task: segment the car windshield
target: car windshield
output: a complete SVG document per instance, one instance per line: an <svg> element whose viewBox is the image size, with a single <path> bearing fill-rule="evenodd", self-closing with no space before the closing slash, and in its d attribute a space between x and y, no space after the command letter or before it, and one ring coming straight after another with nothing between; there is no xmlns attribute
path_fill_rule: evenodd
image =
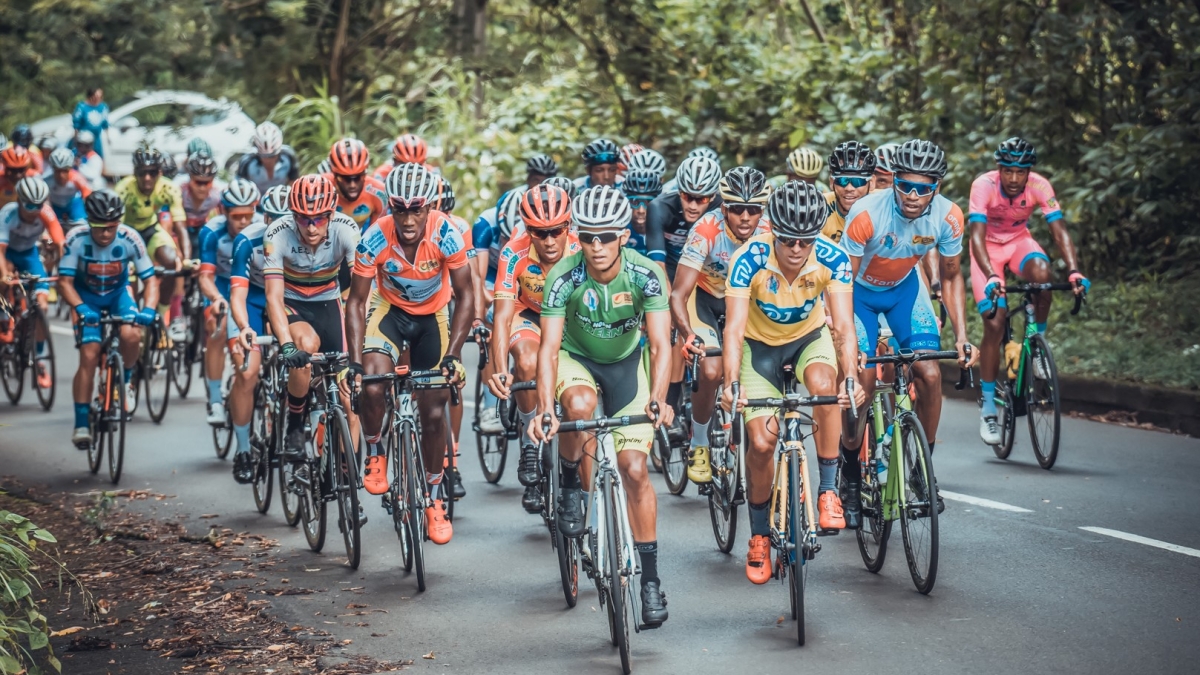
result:
<svg viewBox="0 0 1200 675"><path fill-rule="evenodd" d="M191 114L191 124L194 126L200 126L216 124L226 119L230 112L228 107L206 107L194 106L190 108Z"/></svg>

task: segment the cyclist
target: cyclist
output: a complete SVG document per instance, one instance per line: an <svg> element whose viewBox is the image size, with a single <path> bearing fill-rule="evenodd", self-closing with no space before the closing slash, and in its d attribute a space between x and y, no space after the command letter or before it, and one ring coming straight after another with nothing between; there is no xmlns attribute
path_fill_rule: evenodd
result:
<svg viewBox="0 0 1200 675"><path fill-rule="evenodd" d="M278 126L271 122L265 122L256 127L252 140L256 153L244 155L239 162L236 173L237 177L248 179L258 187L260 195L272 187L290 184L300 177L299 162L292 148L284 144L282 132Z"/></svg>
<svg viewBox="0 0 1200 675"><path fill-rule="evenodd" d="M174 182L178 176L179 170L173 155L169 153L162 153L162 175L169 180Z"/></svg>
<svg viewBox="0 0 1200 675"><path fill-rule="evenodd" d="M648 205L662 193L662 184L660 175L644 169L631 169L626 175L621 188L630 203L632 216L629 228L630 235L626 245L646 256L646 228L648 213Z"/></svg>
<svg viewBox="0 0 1200 675"><path fill-rule="evenodd" d="M848 398L845 379L837 373L856 373L859 363L854 339L852 278L847 254L820 233L828 210L824 197L813 184L791 180L772 194L766 206L773 230L753 237L733 255L726 284L726 322L723 344L743 346L724 350L723 361L725 382L739 382L744 398L777 397L785 393L784 367L789 364L812 396L838 396L844 408L866 400L859 388L853 402ZM745 573L752 583L763 584L771 578L768 508L773 481L775 449L779 435L773 408L750 408L743 411L748 442L746 458L751 535ZM841 425L839 411L829 406L817 406L813 412L820 481L818 488L819 528L836 531L846 526L837 490L838 442ZM725 388L722 405L728 410L734 409L732 387ZM833 329L826 325L823 305L828 301Z"/></svg>
<svg viewBox="0 0 1200 675"><path fill-rule="evenodd" d="M156 150L139 149L132 155L134 174L123 179L115 186L115 193L125 201L125 222L139 232L145 244L147 253L156 264L166 269L181 270L183 260L191 259L192 249L186 226L186 214L183 209L181 192L175 184L161 175L162 155ZM180 342L187 339L186 323L182 315L182 303L185 279L178 277L172 282L168 282L161 295L167 295L168 302L158 306L159 315L172 317L167 333L172 341Z"/></svg>
<svg viewBox="0 0 1200 675"><path fill-rule="evenodd" d="M550 429L546 432L538 422L529 426L528 434L536 443L554 437L559 425L554 413L556 399L562 406L567 420L591 419L600 398L606 415L640 414L642 408L654 418L654 425L631 425L613 435L619 468L629 504L629 518L640 561L641 575L642 622L653 626L669 618L657 570L657 501L646 465L656 427L672 422L672 410L665 402L670 370L670 321L666 280L659 265L625 246L631 214L628 200L614 187L598 186L581 191L572 204L572 218L578 230L581 252L562 258L547 275L543 297L537 383L538 413L550 415ZM580 537L585 529L579 468L586 440L578 434L566 434L558 444L564 470L556 524L565 536ZM649 383L641 346L643 324L649 345Z"/></svg>
<svg viewBox="0 0 1200 675"><path fill-rule="evenodd" d="M214 155L211 147L208 142L201 138L197 137L189 141L186 151L186 156L190 157L196 154L205 154L211 157Z"/></svg>
<svg viewBox="0 0 1200 675"><path fill-rule="evenodd" d="M704 215L692 228L680 257L680 265L672 285L670 303L674 326L679 336L686 336L682 343L685 356L698 355L702 360L698 375L698 387L692 398L692 431L690 459L687 471L689 479L698 484L711 483L709 456L709 425L722 373L721 359L703 359L706 347L719 347L722 343L721 329L726 317L726 279L734 255L750 238L770 231L770 221L762 216L771 191L762 172L746 166L739 166L727 172L720 182L721 208Z"/></svg>
<svg viewBox="0 0 1200 675"><path fill-rule="evenodd" d="M536 379L538 348L541 332L539 325L546 273L566 255L573 255L579 251L578 238L570 232L571 200L565 190L554 186L540 185L529 189L521 196L521 207L526 233L509 241L502 251L499 267L502 271L496 286L492 342L493 372L487 384L495 395L506 400L511 396L510 387L514 381L526 381ZM519 482L526 488L522 502L527 512L536 513L541 506L537 447L523 442L518 472ZM533 392L517 392L516 404L522 428L526 428L536 413L537 398ZM513 358L512 369L508 368L510 353Z"/></svg>
<svg viewBox="0 0 1200 675"><path fill-rule="evenodd" d="M59 221L71 225L87 222L83 204L84 199L91 194L92 189L85 178L74 167L75 155L69 148L56 148L49 156L47 163L51 171L48 181L50 194L49 200L52 208Z"/></svg>
<svg viewBox="0 0 1200 675"><path fill-rule="evenodd" d="M107 181L104 175L104 162L101 156L93 147L96 138L90 130L78 130L74 138L76 161L75 166L81 175L86 179L93 190L104 189L107 185Z"/></svg>
<svg viewBox="0 0 1200 675"><path fill-rule="evenodd" d="M678 185L678 192L665 191L647 205L646 238L648 257L663 266L669 279L673 279L682 250L691 228L705 213L715 210L720 206L719 185L722 174L719 164L714 160L703 157L689 157L683 161L677 169L675 179Z"/></svg>
<svg viewBox="0 0 1200 675"><path fill-rule="evenodd" d="M700 158L709 159L720 165L720 159L718 153L714 150L706 146L699 146L689 151L685 159L696 158ZM674 193L679 191L678 182L678 167L675 175L677 176L664 183L663 191L666 193ZM665 161L664 159L663 172L665 176Z"/></svg>
<svg viewBox="0 0 1200 675"><path fill-rule="evenodd" d="M351 369L356 375L389 373L403 360L414 370L440 369L459 388L464 373L460 355L475 314L466 247L458 229L442 213L431 208L437 190L436 175L420 164L408 163L396 167L388 177L387 188L392 215L381 219L364 234L357 250L347 312L346 327L351 350ZM430 540L440 545L450 542L454 532L446 512L443 484L448 439L445 412L450 393L445 389L418 391L415 397L423 431L422 447L431 502L425 513ZM371 495L388 491L387 458L380 444L384 430L386 386L377 384L367 386L359 404L367 448L363 485ZM448 306L453 295L458 301L452 318Z"/></svg>
<svg viewBox="0 0 1200 675"><path fill-rule="evenodd" d="M0 179L0 207L18 200L16 186L22 179L28 176L36 176L41 175L33 169L30 154L25 148L17 145L11 145L0 152L0 162L3 166L4 172Z"/></svg>
<svg viewBox="0 0 1200 675"><path fill-rule="evenodd" d="M661 179L665 174L667 169L665 158L658 152L652 149L645 149L633 155L628 162L628 171L641 170L650 172L656 174Z"/></svg>
<svg viewBox="0 0 1200 675"><path fill-rule="evenodd" d="M586 175L576 178L574 182L579 190L599 185L610 186L617 186L618 164L620 157L620 151L618 147L613 141L603 138L594 140L586 145L581 154L586 171Z"/></svg>
<svg viewBox="0 0 1200 675"><path fill-rule="evenodd" d="M878 340L880 315L884 316L900 349L919 351L940 349L940 338L928 289L919 279L918 263L930 250L937 250L944 302L953 326L960 367L971 367L979 355L968 343L964 304L964 281L960 266L964 222L960 208L938 192L947 169L944 151L932 142L913 138L897 148L892 165L896 175L892 191L877 191L857 201L846 218L848 223L841 245L849 256L855 279L854 308L859 350L869 356L874 355ZM942 405L940 368L935 361L921 361L912 365L917 394L916 411L933 452ZM847 526L857 527L861 519L859 496L860 476L858 454L867 415L864 407L856 429L843 436L844 473L848 486L846 504ZM869 401L874 394L875 378L866 376L860 384ZM944 509L939 495L937 508Z"/></svg>
<svg viewBox="0 0 1200 675"><path fill-rule="evenodd" d="M146 327L159 319L154 308L158 303L158 280L154 275L154 267L141 238L134 229L122 223L126 202L111 190L97 190L84 201L89 227L74 228L66 239L64 255L59 265L59 292L64 301L74 309L76 337L79 347L79 364L73 383L74 417L73 445L86 451L92 440L89 424L89 412L95 373L99 363L102 332L99 322L102 311ZM123 376L126 389L126 412L132 412L137 402L129 382L140 350L141 330L135 326L123 325L120 329L120 350L125 366ZM143 309L139 311L128 288L128 266L132 263L137 276L143 281Z"/></svg>
<svg viewBox="0 0 1200 675"><path fill-rule="evenodd" d="M786 176L788 181L800 181L815 184L824 164L822 157L814 150L808 147L800 147L793 151L787 158L787 171Z"/></svg>
<svg viewBox="0 0 1200 675"><path fill-rule="evenodd" d="M222 194L226 187L224 183L216 179L217 169L216 163L209 154L199 152L189 155L184 164L184 175L177 181L181 194L182 205L186 216L186 221L190 244L190 250L197 251L201 229L212 219L220 214Z"/></svg>
<svg viewBox="0 0 1200 675"><path fill-rule="evenodd" d="M618 163L618 170L619 174L624 174L629 168L629 162L633 156L646 149L645 147L637 143L628 143L620 147L620 159Z"/></svg>
<svg viewBox="0 0 1200 675"><path fill-rule="evenodd" d="M15 126L10 137L11 143L15 146L19 146L24 148L30 153L31 165L39 177L44 172L44 159L42 149L34 145L34 139L32 131L29 125L23 123Z"/></svg>
<svg viewBox="0 0 1200 675"><path fill-rule="evenodd" d="M545 154L538 154L530 157L526 163L526 188L531 188L549 179L558 175L558 166L554 159L550 156Z"/></svg>
<svg viewBox="0 0 1200 675"><path fill-rule="evenodd" d="M361 140L346 138L335 143L329 154L331 177L338 190L338 200L337 211L351 217L363 231L387 212L387 197L383 183L367 174L369 163L369 153L365 144Z"/></svg>
<svg viewBox="0 0 1200 675"><path fill-rule="evenodd" d="M49 236L52 243L52 260L61 258L64 236L58 220L48 203L50 189L40 177L26 177L17 183L17 201L0 207L0 288L17 282L9 280L13 270L43 277L47 275L38 246L44 235ZM35 286L35 300L44 315L48 312L49 283L39 281ZM36 375L39 388L47 389L52 385L51 376L40 359ZM35 337L37 355L45 355L47 337L42 324L37 324ZM12 333L8 330L0 330L0 342Z"/></svg>
<svg viewBox="0 0 1200 675"><path fill-rule="evenodd" d="M398 137L392 147L392 159L385 162L373 171L373 177L382 183L385 181L395 167L407 163L415 163L431 168L426 164L428 149L426 142L418 136L411 134L405 134Z"/></svg>
<svg viewBox="0 0 1200 675"><path fill-rule="evenodd" d="M894 180L894 173L893 162L896 150L900 145L896 143L885 143L875 149L876 161L876 168L874 174L874 190L886 190L891 188Z"/></svg>
<svg viewBox="0 0 1200 675"><path fill-rule="evenodd" d="M985 444L996 445L1002 442L994 396L1007 310L1004 283L1005 267L1021 280L1036 283L1048 283L1053 280L1049 259L1028 228L1028 220L1039 207L1069 271L1068 275L1077 295L1090 288L1090 281L1078 271L1078 258L1050 181L1032 170L1037 160L1035 148L1021 137L1012 137L1002 142L994 155L998 168L976 178L971 187L969 210L972 290L978 310L984 317L984 335L982 344L980 382L982 401L980 435ZM1052 299L1052 293L1038 293L1035 299L1035 329L1044 334ZM1037 378L1046 378L1041 360L1034 360L1033 365ZM987 316L994 308L995 317Z"/></svg>
<svg viewBox="0 0 1200 675"><path fill-rule="evenodd" d="M845 218L853 204L870 192L877 163L876 157L871 148L857 141L848 141L837 145L828 158L830 173L831 192L825 193L826 200L829 206L829 214L821 233L835 243L840 242L845 228Z"/></svg>

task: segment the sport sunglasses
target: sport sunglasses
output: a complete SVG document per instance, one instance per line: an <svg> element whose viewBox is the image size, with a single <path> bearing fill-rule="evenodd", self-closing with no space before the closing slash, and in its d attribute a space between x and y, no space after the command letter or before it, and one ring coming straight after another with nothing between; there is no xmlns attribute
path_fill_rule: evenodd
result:
<svg viewBox="0 0 1200 675"><path fill-rule="evenodd" d="M682 199L691 203L709 203L714 197L710 195L694 195L683 192L678 193Z"/></svg>
<svg viewBox="0 0 1200 675"><path fill-rule="evenodd" d="M321 215L315 216L296 215L294 219L297 224L303 228L319 228L328 224L332 218L331 214L325 214Z"/></svg>
<svg viewBox="0 0 1200 675"><path fill-rule="evenodd" d="M744 204L726 204L725 207L731 213L738 216L747 215L747 214L752 216L761 215L764 208L760 205Z"/></svg>
<svg viewBox="0 0 1200 675"><path fill-rule="evenodd" d="M538 229L534 228L527 228L527 232L533 237L540 240L544 240L561 236L567 229L567 224L555 227Z"/></svg>
<svg viewBox="0 0 1200 675"><path fill-rule="evenodd" d="M619 153L603 152L605 153L600 153L593 156L590 161L592 165L599 164L617 163L619 157Z"/></svg>
<svg viewBox="0 0 1200 675"><path fill-rule="evenodd" d="M579 240L582 245L591 245L597 241L605 245L613 243L619 239L620 233L611 231L597 233L587 232L580 232L578 236Z"/></svg>
<svg viewBox="0 0 1200 675"><path fill-rule="evenodd" d="M44 203L21 203L21 208L27 211L37 211L41 209Z"/></svg>
<svg viewBox="0 0 1200 675"><path fill-rule="evenodd" d="M940 184L936 183L926 183L914 182L902 179L896 178L894 182L894 188L903 194L908 195L915 193L919 197L924 197L933 194Z"/></svg>
<svg viewBox="0 0 1200 675"><path fill-rule="evenodd" d="M856 189L867 186L871 179L865 177L849 176L838 176L833 179L834 185L843 188L852 187Z"/></svg>
<svg viewBox="0 0 1200 675"><path fill-rule="evenodd" d="M815 241L815 237L810 239L789 237L778 235L775 235L775 242L782 247L791 249L810 245Z"/></svg>
<svg viewBox="0 0 1200 675"><path fill-rule="evenodd" d="M422 196L417 196L409 199L401 197L390 197L389 202L392 210L396 212L415 211L420 209L429 203L429 198Z"/></svg>

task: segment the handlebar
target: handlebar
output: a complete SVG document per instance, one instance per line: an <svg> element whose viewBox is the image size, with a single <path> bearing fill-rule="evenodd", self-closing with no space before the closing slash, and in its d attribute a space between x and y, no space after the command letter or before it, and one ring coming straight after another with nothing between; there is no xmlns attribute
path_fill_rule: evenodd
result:
<svg viewBox="0 0 1200 675"><path fill-rule="evenodd" d="M478 325L471 329L469 336L478 346L480 350L478 369L483 370L489 361L489 351L488 347L491 336L491 330L483 325Z"/></svg>
<svg viewBox="0 0 1200 675"><path fill-rule="evenodd" d="M1042 291L1075 291L1075 284L1068 282L1049 282L1047 283L1024 283L1005 287L1005 295L1035 293ZM1074 306L1070 312L1071 316L1078 314L1086 297L1086 292L1074 295ZM994 305L986 316L987 320L994 318L998 310L998 305Z"/></svg>
<svg viewBox="0 0 1200 675"><path fill-rule="evenodd" d="M854 402L854 397L856 385L854 378L848 376L845 380L845 388L850 402L849 409L849 413L851 421L857 420L858 414L857 408Z"/></svg>
<svg viewBox="0 0 1200 675"><path fill-rule="evenodd" d="M645 414L608 417L588 420L568 421L560 422L558 432L584 432L598 430L606 430L641 424L654 424L657 417ZM550 413L543 413L542 420L543 429L548 431L550 423Z"/></svg>
<svg viewBox="0 0 1200 675"><path fill-rule="evenodd" d="M881 364L901 364L906 365L918 361L951 359L958 360L958 351L915 352L911 350L900 350L896 353L868 357L866 361L867 365Z"/></svg>
<svg viewBox="0 0 1200 675"><path fill-rule="evenodd" d="M824 405L839 405L838 396L806 396L798 394L788 394L778 398L768 398L748 399L745 404L746 407L769 407L795 409L802 407L808 407Z"/></svg>
<svg viewBox="0 0 1200 675"><path fill-rule="evenodd" d="M395 368L393 372L373 375L363 375L362 380L363 385L382 382L393 382L398 380L434 378L444 378L440 369L413 371L409 370L407 366L400 366ZM450 388L452 405L457 405L459 401L459 389L448 380L444 382L434 383L417 383L413 385L414 389L428 390Z"/></svg>
<svg viewBox="0 0 1200 675"><path fill-rule="evenodd" d="M697 377L700 359L706 357L718 357L723 355L723 351L721 347L706 347L703 357L698 354L690 353L686 367L692 393L698 391L698 377ZM704 345L704 341L697 337L691 343L697 347Z"/></svg>
<svg viewBox="0 0 1200 675"><path fill-rule="evenodd" d="M527 391L535 391L537 387L537 380L527 380L529 381L516 382L511 385L510 392ZM508 407L510 399L500 399L498 403L498 411L502 424L508 419Z"/></svg>

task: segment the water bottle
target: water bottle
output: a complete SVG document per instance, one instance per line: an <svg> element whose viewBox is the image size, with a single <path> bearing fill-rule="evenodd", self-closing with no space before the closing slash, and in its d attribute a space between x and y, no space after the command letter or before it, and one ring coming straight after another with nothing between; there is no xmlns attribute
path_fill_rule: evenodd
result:
<svg viewBox="0 0 1200 675"><path fill-rule="evenodd" d="M876 457L875 455L877 479L880 485L886 484L888 468L887 461L891 445L893 435L894 421L885 430L882 438L878 443L876 447Z"/></svg>

